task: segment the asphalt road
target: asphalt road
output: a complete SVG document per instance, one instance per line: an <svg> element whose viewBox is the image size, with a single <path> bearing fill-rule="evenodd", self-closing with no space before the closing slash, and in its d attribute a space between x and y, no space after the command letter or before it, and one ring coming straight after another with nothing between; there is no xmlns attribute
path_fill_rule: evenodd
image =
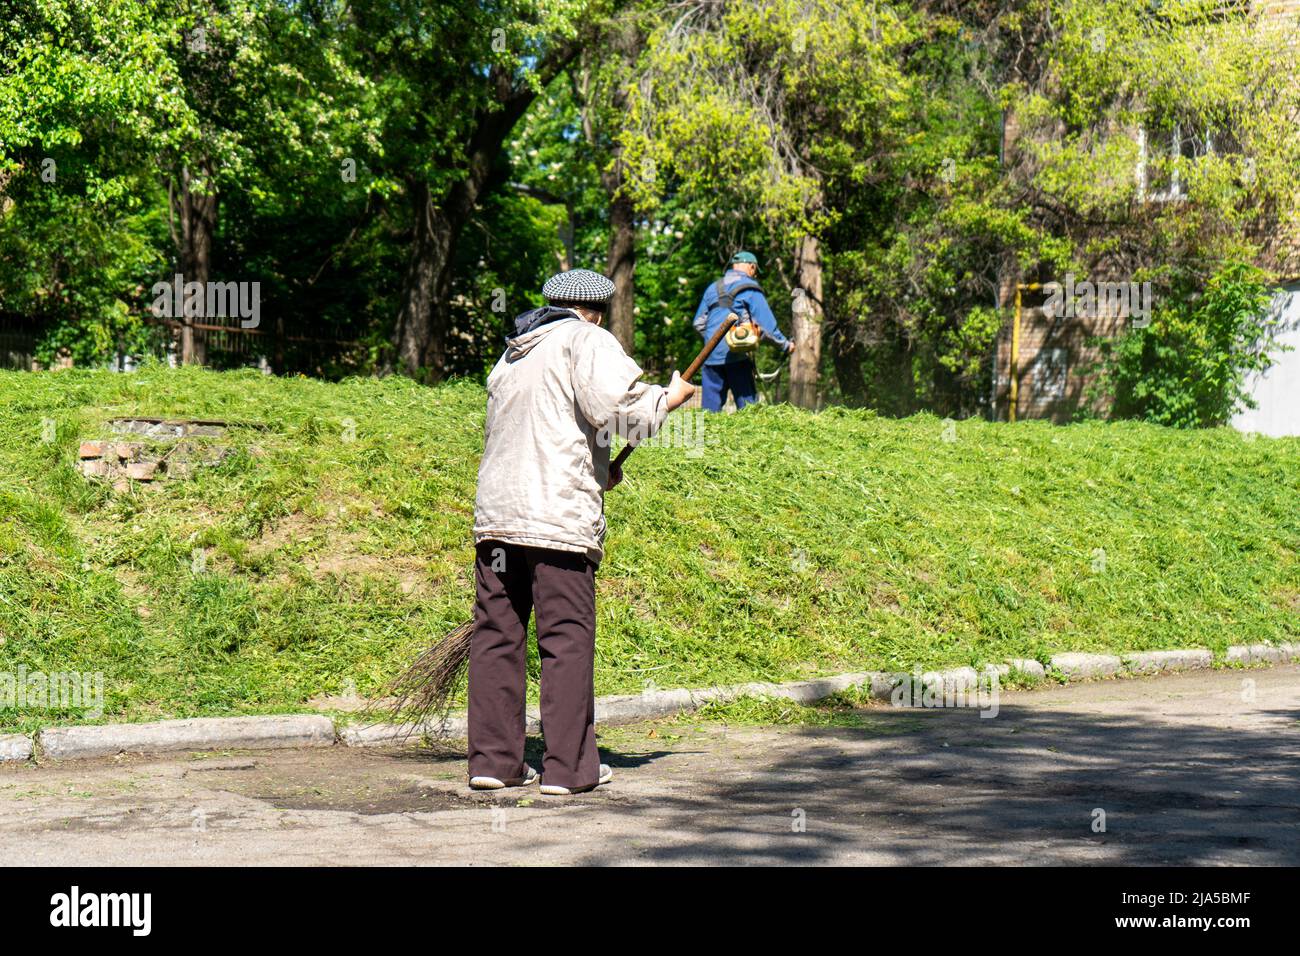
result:
<svg viewBox="0 0 1300 956"><path fill-rule="evenodd" d="M1002 695L998 716L984 720L974 710L865 709L852 727L760 727L665 722L602 730L601 741L616 780L593 794L549 799L532 790L473 795L465 788L461 756L408 750L324 749L0 766L0 861L10 864L616 864L753 863L766 864L1300 864L1300 668L1287 667L1105 682Z"/></svg>

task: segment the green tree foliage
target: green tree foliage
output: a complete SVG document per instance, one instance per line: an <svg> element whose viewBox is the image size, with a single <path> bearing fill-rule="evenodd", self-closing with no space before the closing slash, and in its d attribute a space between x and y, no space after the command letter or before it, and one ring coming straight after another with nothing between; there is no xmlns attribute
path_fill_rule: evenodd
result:
<svg viewBox="0 0 1300 956"><path fill-rule="evenodd" d="M1114 340L1104 340L1097 393L1112 399L1116 415L1177 427L1210 427L1226 424L1240 406L1254 407L1245 386L1248 374L1266 369L1280 319L1269 307L1271 299L1269 277L1259 269L1242 263L1230 263L1213 276L1202 292L1195 276L1183 276L1179 293L1166 306L1155 310L1149 326L1130 329Z"/></svg>
<svg viewBox="0 0 1300 956"><path fill-rule="evenodd" d="M1034 0L1008 5L935 3L918 5L764 0L755 4L676 5L653 37L626 134L644 208L666 195L725 202L767 228L773 255L790 255L791 237L812 232L826 241L829 359L841 396L901 412L923 407L959 414L974 412L987 393L991 345L1003 320L1000 290L1021 276L1052 278L1069 269L1132 276L1155 267L1198 263L1203 282L1216 262L1267 254L1258 242L1296 209L1297 99L1295 30L1208 1L1151 7L1110 0Z"/></svg>
<svg viewBox="0 0 1300 956"><path fill-rule="evenodd" d="M457 329L453 308L465 276L457 271L458 247L468 228L477 221L482 199L508 181L504 150L518 123L542 91L574 60L583 41L591 38L609 5L608 0L510 0L494 3L466 3L449 0L364 0L351 5L358 56L364 58L383 94L377 103L383 130L383 173L400 193L400 203L393 203L394 224L408 241L394 332L394 367L418 377L436 378L465 369L457 361Z"/></svg>
<svg viewBox="0 0 1300 956"><path fill-rule="evenodd" d="M366 81L343 59L334 6L250 0L41 0L9 10L0 24L0 175L6 190L0 209L0 310L36 315L47 321L38 355L47 360L63 349L83 363L120 349L137 350L162 330L145 328L152 284L180 271L200 281L218 277L266 283L271 300L291 295L302 251L320 237L334 246L344 233L324 211L347 215L349 202L315 203L315 183L339 180L338 163L351 150L378 143ZM296 217L309 228L275 248L276 227ZM228 196L233 217L224 236L215 235L221 198ZM210 223L196 213L198 199L207 204Z"/></svg>
<svg viewBox="0 0 1300 956"><path fill-rule="evenodd" d="M166 137L165 116L183 109L173 75L166 68L165 44L154 8L128 0L107 0L101 3L71 0L36 0L29 4L6 4L0 19L0 313L34 316L46 326L39 356L47 361L64 348L79 362L104 355L122 340L138 346L147 335L133 298L165 265L165 195L149 166L151 146Z"/></svg>
<svg viewBox="0 0 1300 956"><path fill-rule="evenodd" d="M678 193L700 200L719 197L763 230L771 257L785 260L806 234L823 241L828 279L823 300L829 357L840 399L907 411L921 405L970 413L982 392L990 346L1000 323L996 310L999 267L1008 250L1042 254L1042 245L1003 188L998 162L1000 119L993 50L965 22L944 12L901 4L769 0L756 4L704 5L666 21L653 40L627 132L633 169L642 168L640 203L648 208L663 195Z"/></svg>
<svg viewBox="0 0 1300 956"><path fill-rule="evenodd" d="M512 315L537 303L541 280L561 264L603 270L635 262L633 353L655 375L685 363L699 345L689 321L700 293L738 246L760 251L768 297L789 332L792 287L820 285L821 384L826 398L902 414L924 408L957 416L988 412L993 344L1007 321L1005 293L1017 281L1057 281L1065 274L1153 282L1167 322L1211 322L1196 297L1225 262L1271 263L1273 238L1300 206L1296 24L1211 0L1146 5L1113 0L749 0L499 0L33 0L0 6L0 323L16 316L41 328L41 359L67 350L78 363L103 361L117 349L154 350L165 332L148 316L151 284L174 274L261 282L263 324L277 339L346 339L328 362L278 355L273 363L329 375L388 368L419 376L478 375L494 360ZM1122 400L1117 413L1148 415Z"/></svg>

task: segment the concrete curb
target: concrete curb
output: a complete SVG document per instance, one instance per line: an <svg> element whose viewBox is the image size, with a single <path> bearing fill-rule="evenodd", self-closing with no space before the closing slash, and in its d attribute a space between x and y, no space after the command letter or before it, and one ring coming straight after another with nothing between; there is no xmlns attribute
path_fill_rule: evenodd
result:
<svg viewBox="0 0 1300 956"><path fill-rule="evenodd" d="M1230 647L1226 656L1227 662L1244 664L1267 663L1273 664L1300 661L1300 644L1260 645L1261 644Z"/></svg>
<svg viewBox="0 0 1300 956"><path fill-rule="evenodd" d="M31 759L33 755L33 743L29 737L22 735L1 735L0 740L0 762L11 761L23 761Z"/></svg>
<svg viewBox="0 0 1300 956"><path fill-rule="evenodd" d="M1123 667L1123 662L1119 656L1087 653L1065 653L1052 656L1050 660L1051 666L1068 680L1098 679L1116 676Z"/></svg>
<svg viewBox="0 0 1300 956"><path fill-rule="evenodd" d="M1049 660L1052 669L1068 680L1102 679L1125 675L1133 676L1212 668L1215 662L1213 653L1206 649L1180 649L1130 653L1120 656L1099 654L1069 653L1055 655ZM1284 643L1276 645L1253 645L1231 646L1223 658L1226 663L1243 664L1276 664L1300 661L1300 644Z"/></svg>
<svg viewBox="0 0 1300 956"><path fill-rule="evenodd" d="M1007 662L1011 669L1017 670L1035 678L1042 679L1046 677L1046 669L1042 663L1036 660L1030 659L1009 659Z"/></svg>
<svg viewBox="0 0 1300 956"><path fill-rule="evenodd" d="M401 743L426 736L463 738L467 731L465 714L452 714L436 724L419 726L383 724L343 726L336 731L332 718L320 715L214 718L46 729L36 736L43 756L56 759L111 756L124 752L152 753L228 749L267 749L332 746L336 741L346 746L361 747ZM749 683L693 689L649 690L640 694L605 696L596 700L596 722L611 725L690 712L710 702L723 703L745 697L777 697L807 705L851 689L867 689L875 699L889 700L904 676L879 672L856 672L787 683ZM1110 655L1066 652L1051 657L1049 669L1070 681L1148 675L1209 668L1215 664L1213 653L1202 648ZM1014 670L1042 680L1050 671L1037 660L1009 659L1005 664L987 666L982 673L969 666L939 671L914 671L921 685L946 691L975 689L982 676L992 672L1004 678ZM1273 664L1300 662L1300 644L1231 646L1223 661L1234 664ZM23 735L0 736L0 762L31 760L34 755L33 740ZM525 718L529 733L540 730L539 715L531 709Z"/></svg>
<svg viewBox="0 0 1300 956"><path fill-rule="evenodd" d="M1137 674L1148 674L1195 669L1203 669L1211 667L1214 662L1213 652L1207 650L1170 650L1135 653L1123 655L1124 668L1127 672Z"/></svg>
<svg viewBox="0 0 1300 956"><path fill-rule="evenodd" d="M596 723L611 725L690 712L709 702L723 703L743 697L779 697L808 705L849 689L869 688L872 698L890 700L898 676L882 672L859 672L781 684L751 683L696 689L653 690L634 695L614 695L596 699ZM1050 668L1072 682L1126 676L1140 676L1213 667L1214 653L1202 648L1112 655L1065 653L1051 657ZM414 728L388 725L343 728L339 740L347 746L366 746L398 743L426 735L460 737L467 731L464 714L454 714L438 726ZM1281 663L1300 660L1300 644L1236 646L1230 648L1224 660L1235 663ZM926 671L919 674L921 686L938 688L942 692L975 690L981 675L972 666L939 671ZM1034 659L1009 659L1007 663L984 668L1005 678L1012 670L1043 680L1049 669ZM529 733L539 728L536 711L529 711L527 722Z"/></svg>
<svg viewBox="0 0 1300 956"><path fill-rule="evenodd" d="M875 699L888 700L899 681L896 675L883 672L854 672L821 678L784 683L757 682L692 689L648 690L640 694L603 696L596 700L596 723L606 725L628 723L694 711L707 703L724 703L746 697L783 698L802 704L811 704L850 689L867 689ZM340 730L340 741L347 746L368 746L392 744L428 736L463 737L467 731L464 714L453 714L437 725L403 726L388 724L347 727ZM977 686L981 673L970 667L916 673L922 686L936 687L941 691L971 690ZM1040 678L1046 676L1046 669L1039 661L1015 660L1006 664L987 667L984 672L1006 677L1013 668ZM540 731L540 721L535 709L527 714L527 730L532 733Z"/></svg>
<svg viewBox="0 0 1300 956"><path fill-rule="evenodd" d="M464 715L452 714L446 720L433 724L407 725L387 724L351 725L340 728L338 732L339 741L344 745L353 747L378 746L400 743L409 740L417 740L426 736L438 737L463 738L467 732L467 721ZM534 722L530 715L528 731L534 732Z"/></svg>
<svg viewBox="0 0 1300 956"><path fill-rule="evenodd" d="M57 728L41 731L37 738L44 756L59 759L111 756L124 752L142 752L147 753L228 749L263 749L297 747L330 746L335 743L335 729L332 719L319 715L293 715L289 716L210 718L143 723Z"/></svg>

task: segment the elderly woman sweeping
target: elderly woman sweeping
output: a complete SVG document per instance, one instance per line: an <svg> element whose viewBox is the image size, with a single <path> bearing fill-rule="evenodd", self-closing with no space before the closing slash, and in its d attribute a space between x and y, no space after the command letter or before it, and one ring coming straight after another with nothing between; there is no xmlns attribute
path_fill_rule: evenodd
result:
<svg viewBox="0 0 1300 956"><path fill-rule="evenodd" d="M551 277L541 290L549 305L518 315L505 352L487 379L487 418L475 509L476 599L469 665L468 750L470 785L474 790L524 786L537 782L538 774L524 762L527 629L534 612L541 669L540 706L545 747L540 787L542 794L563 795L588 791L611 780L611 769L599 761L594 728L595 573L604 551L603 493L621 481L621 471L610 463L610 436L652 437L670 412L689 399L695 388L675 373L667 388L639 382L642 371L601 324L615 286L606 277L578 268Z"/></svg>

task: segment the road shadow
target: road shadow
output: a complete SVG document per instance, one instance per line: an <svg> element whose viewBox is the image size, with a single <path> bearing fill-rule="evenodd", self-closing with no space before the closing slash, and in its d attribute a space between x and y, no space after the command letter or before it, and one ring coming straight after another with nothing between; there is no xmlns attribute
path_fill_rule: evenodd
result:
<svg viewBox="0 0 1300 956"><path fill-rule="evenodd" d="M636 860L649 863L810 864L845 861L870 854L904 865L980 863L1037 864L1094 862L1115 865L1191 865L1211 863L1295 865L1300 859L1300 711L1258 711L1266 720L1263 730L1166 723L1142 718L1004 704L996 718L984 721L975 710L870 708L868 727L781 728L779 747L756 746L734 773L718 773L704 785L649 799L619 794L620 832L637 833ZM599 865L609 854L593 853L579 862Z"/></svg>

